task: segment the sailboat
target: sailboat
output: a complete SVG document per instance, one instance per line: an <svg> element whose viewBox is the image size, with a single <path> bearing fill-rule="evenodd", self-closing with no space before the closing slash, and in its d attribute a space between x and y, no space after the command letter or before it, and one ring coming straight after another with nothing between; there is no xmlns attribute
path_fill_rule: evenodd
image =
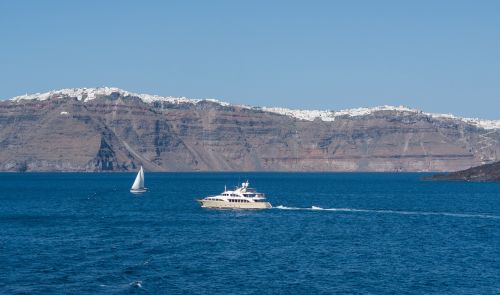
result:
<svg viewBox="0 0 500 295"><path fill-rule="evenodd" d="M131 193L143 193L147 191L147 188L144 187L144 173L142 165L130 190Z"/></svg>

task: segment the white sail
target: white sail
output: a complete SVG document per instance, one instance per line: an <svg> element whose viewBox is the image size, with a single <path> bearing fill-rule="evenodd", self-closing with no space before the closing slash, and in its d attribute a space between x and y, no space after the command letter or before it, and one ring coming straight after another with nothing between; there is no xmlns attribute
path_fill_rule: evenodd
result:
<svg viewBox="0 0 500 295"><path fill-rule="evenodd" d="M143 189L144 187L144 174L142 166L141 166L140 170L137 175L133 184L131 188L133 190Z"/></svg>

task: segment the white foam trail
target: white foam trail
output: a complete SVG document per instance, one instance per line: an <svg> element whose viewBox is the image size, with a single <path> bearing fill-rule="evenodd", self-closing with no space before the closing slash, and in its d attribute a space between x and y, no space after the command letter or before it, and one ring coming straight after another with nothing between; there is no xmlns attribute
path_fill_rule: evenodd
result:
<svg viewBox="0 0 500 295"><path fill-rule="evenodd" d="M288 207L280 205L272 208L284 210L306 210L309 208L302 208L292 207Z"/></svg>
<svg viewBox="0 0 500 295"><path fill-rule="evenodd" d="M316 206L313 206L309 208L305 207L289 207L280 205L275 207L275 209L286 210L291 210L314 211L328 211L351 212L376 213L411 215L430 215L445 216L467 218L479 218L496 219L500 219L500 216L496 215L484 214L453 213L451 212L436 212L414 211L408 211L386 210L366 209L344 208L324 208Z"/></svg>

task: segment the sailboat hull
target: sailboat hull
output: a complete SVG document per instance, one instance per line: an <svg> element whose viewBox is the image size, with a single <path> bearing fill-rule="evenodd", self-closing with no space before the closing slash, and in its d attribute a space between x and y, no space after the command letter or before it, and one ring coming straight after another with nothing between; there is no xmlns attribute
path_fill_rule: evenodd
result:
<svg viewBox="0 0 500 295"><path fill-rule="evenodd" d="M141 188L143 189L130 189L130 192L136 194L144 193L148 191L147 190L146 188Z"/></svg>

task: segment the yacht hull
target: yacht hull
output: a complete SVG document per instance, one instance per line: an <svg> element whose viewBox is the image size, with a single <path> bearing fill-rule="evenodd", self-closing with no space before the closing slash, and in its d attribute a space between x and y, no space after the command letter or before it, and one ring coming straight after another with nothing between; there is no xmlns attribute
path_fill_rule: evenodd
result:
<svg viewBox="0 0 500 295"><path fill-rule="evenodd" d="M198 200L202 208L228 209L267 209L272 208L272 205L268 202L259 202L239 203L235 203L223 201L207 200L205 200L201 199L203 200Z"/></svg>
<svg viewBox="0 0 500 295"><path fill-rule="evenodd" d="M135 194L139 194L147 192L147 189L131 189L130 192Z"/></svg>

